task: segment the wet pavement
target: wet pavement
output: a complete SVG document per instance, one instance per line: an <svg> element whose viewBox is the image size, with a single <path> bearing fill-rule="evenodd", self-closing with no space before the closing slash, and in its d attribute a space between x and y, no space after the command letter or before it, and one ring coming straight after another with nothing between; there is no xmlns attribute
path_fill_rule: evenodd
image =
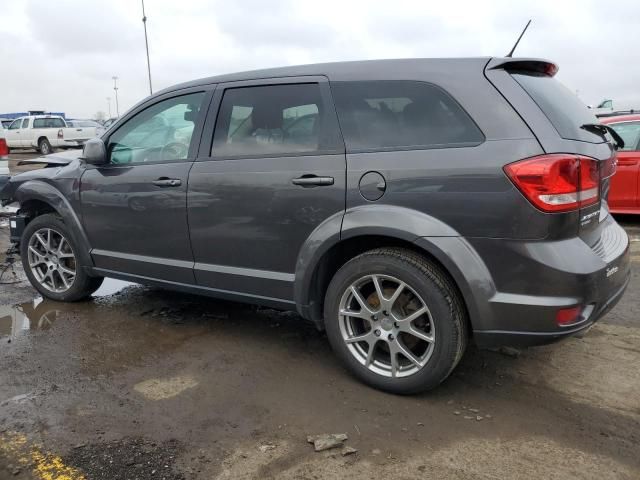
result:
<svg viewBox="0 0 640 480"><path fill-rule="evenodd" d="M388 478L450 478L471 479L524 478L639 479L640 469L640 220L621 218L633 240L633 278L623 301L583 338L574 338L554 345L505 354L468 349L458 369L436 392L404 398L375 391L353 380L336 361L323 334L296 315L110 280L88 301L68 305L41 299L25 281L19 266L4 273L0 287L0 478L51 480L101 479ZM306 436L327 433L347 433L345 444L359 451L343 456L340 448L315 453ZM0 251L6 250L7 228L0 228Z"/></svg>

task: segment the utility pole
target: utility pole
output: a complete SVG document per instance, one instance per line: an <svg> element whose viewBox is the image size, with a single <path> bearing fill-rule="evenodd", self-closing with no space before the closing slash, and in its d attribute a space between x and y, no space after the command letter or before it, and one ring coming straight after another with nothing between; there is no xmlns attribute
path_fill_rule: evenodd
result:
<svg viewBox="0 0 640 480"><path fill-rule="evenodd" d="M149 48L148 41L146 24L147 18L145 12L144 4L144 0L141 0L142 4L142 8L143 16L142 20L144 28L145 39L146 51L147 62L148 72L149 87L150 95L152 94L152 84L150 66Z"/></svg>
<svg viewBox="0 0 640 480"><path fill-rule="evenodd" d="M114 87L113 87L115 94L116 111L116 115L119 119L119 110L118 95L118 91L117 82L118 78L117 76L113 76L112 78L114 81Z"/></svg>
<svg viewBox="0 0 640 480"><path fill-rule="evenodd" d="M113 117L112 116L111 111L111 97L106 97L106 99L108 103L108 110L109 118Z"/></svg>

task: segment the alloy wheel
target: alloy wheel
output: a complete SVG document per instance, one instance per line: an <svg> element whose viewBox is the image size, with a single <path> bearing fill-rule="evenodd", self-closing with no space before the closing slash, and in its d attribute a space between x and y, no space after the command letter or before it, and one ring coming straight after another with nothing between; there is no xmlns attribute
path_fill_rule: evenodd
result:
<svg viewBox="0 0 640 480"><path fill-rule="evenodd" d="M376 374L392 378L409 376L421 370L428 362L433 352L435 343L435 326L427 304L410 285L392 276L372 274L362 277L350 285L342 295L339 306L339 326L342 337L349 351L357 361Z"/></svg>
<svg viewBox="0 0 640 480"><path fill-rule="evenodd" d="M74 253L70 244L62 234L52 228L43 228L36 231L28 241L28 262L32 273L38 283L44 288L55 293L62 293L67 291L72 287L76 277L76 271L77 265Z"/></svg>

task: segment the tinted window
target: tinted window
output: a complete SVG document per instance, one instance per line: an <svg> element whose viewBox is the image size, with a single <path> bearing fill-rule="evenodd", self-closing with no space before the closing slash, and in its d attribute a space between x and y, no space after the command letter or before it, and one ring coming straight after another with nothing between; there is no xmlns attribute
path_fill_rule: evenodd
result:
<svg viewBox="0 0 640 480"><path fill-rule="evenodd" d="M22 122L22 127L20 128L28 128L29 124L29 119L24 119Z"/></svg>
<svg viewBox="0 0 640 480"><path fill-rule="evenodd" d="M345 142L350 150L369 150L403 148L425 148L441 146L465 146L476 145L484 141L484 136L469 116L451 96L437 86L423 82L401 81L373 81L369 82L332 82L332 89Z"/></svg>
<svg viewBox="0 0 640 480"><path fill-rule="evenodd" d="M18 120L13 121L9 127L10 130L20 129L21 127L22 120L18 119Z"/></svg>
<svg viewBox="0 0 640 480"><path fill-rule="evenodd" d="M602 136L580 128L583 124L592 123L599 123L596 118L580 100L577 96L556 79L543 74L521 73L511 75L529 95L547 117L562 138L599 143L604 141Z"/></svg>
<svg viewBox="0 0 640 480"><path fill-rule="evenodd" d="M623 122L625 123L609 124L620 136L624 140L625 146L622 150L627 151L640 150L640 122Z"/></svg>
<svg viewBox="0 0 640 480"><path fill-rule="evenodd" d="M137 114L130 119L111 135L108 141L108 149L111 163L120 164L182 160L187 159L195 125L204 96L203 92L168 99L159 102Z"/></svg>
<svg viewBox="0 0 640 480"><path fill-rule="evenodd" d="M65 122L60 118L40 118L38 119L34 119L33 128L62 128L66 127Z"/></svg>
<svg viewBox="0 0 640 480"><path fill-rule="evenodd" d="M225 91L216 123L212 153L217 156L248 156L300 154L335 150L338 137L337 125L329 109L325 108L319 84L296 84L249 87L229 89Z"/></svg>

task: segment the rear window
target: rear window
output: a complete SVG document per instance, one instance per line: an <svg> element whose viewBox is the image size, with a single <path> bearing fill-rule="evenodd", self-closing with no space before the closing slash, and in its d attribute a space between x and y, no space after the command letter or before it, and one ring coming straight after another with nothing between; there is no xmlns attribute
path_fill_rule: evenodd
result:
<svg viewBox="0 0 640 480"><path fill-rule="evenodd" d="M527 72L528 73L515 73L511 75L530 96L546 116L562 138L595 143L601 143L605 140L601 135L581 129L581 125L599 123L597 119L579 99L576 95L556 79L547 75Z"/></svg>
<svg viewBox="0 0 640 480"><path fill-rule="evenodd" d="M33 128L62 128L66 126L63 120L59 118L40 118L34 120L33 124Z"/></svg>
<svg viewBox="0 0 640 480"><path fill-rule="evenodd" d="M478 145L484 141L484 136L470 117L454 99L442 89L429 83L409 81L366 81L362 82L332 82L331 86L346 145L349 151L369 151L420 148L434 148Z"/></svg>

